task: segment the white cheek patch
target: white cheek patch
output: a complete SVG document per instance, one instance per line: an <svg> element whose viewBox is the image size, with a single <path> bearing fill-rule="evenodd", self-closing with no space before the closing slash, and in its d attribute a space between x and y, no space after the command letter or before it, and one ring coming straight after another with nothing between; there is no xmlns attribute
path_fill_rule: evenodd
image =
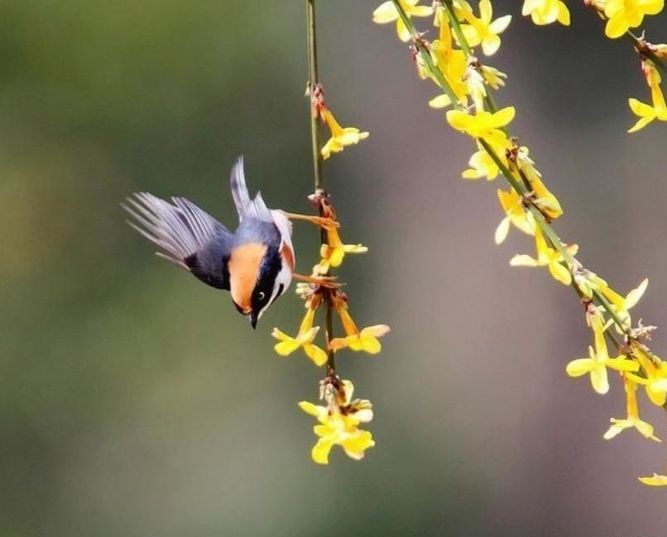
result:
<svg viewBox="0 0 667 537"><path fill-rule="evenodd" d="M270 299L264 307L259 313L258 318L260 318L263 314L269 307L278 297L279 293L283 294L289 287L291 283L292 277L292 272L287 266L283 265L281 269L276 278L273 293Z"/></svg>

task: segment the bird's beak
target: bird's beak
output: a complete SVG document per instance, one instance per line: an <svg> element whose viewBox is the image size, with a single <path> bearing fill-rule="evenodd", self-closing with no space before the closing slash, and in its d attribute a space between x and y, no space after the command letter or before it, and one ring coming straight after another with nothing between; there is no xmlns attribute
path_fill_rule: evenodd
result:
<svg viewBox="0 0 667 537"><path fill-rule="evenodd" d="M250 312L252 313L248 314L248 319L253 329L256 329L256 327L258 320L258 315L254 312Z"/></svg>

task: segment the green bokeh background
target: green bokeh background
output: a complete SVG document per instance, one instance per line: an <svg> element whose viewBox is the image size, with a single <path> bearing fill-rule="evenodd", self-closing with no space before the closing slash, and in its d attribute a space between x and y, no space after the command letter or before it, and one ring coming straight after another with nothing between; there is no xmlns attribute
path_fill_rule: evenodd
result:
<svg viewBox="0 0 667 537"><path fill-rule="evenodd" d="M305 212L312 181L307 117L304 4L299 2L145 0L141 2L25 0L0 4L0 333L0 537L64 536L467 536L654 536L661 535L664 492L639 486L635 476L667 470L664 447L648 444L631 431L609 444L600 439L610 417L624 414L620 385L606 398L595 397L585 382L565 379L564 363L585 352L588 337L576 299L541 272L507 267L510 255L531 250L530 241L515 234L505 247L494 247L491 235L501 216L493 185L459 180L472 147L425 105L434 90L415 78L408 51L398 43L392 29L371 24L372 1L320 2L321 69L329 103L341 121L372 131L369 139L327 164L327 181L344 224L344 238L369 245L370 254L351 258L342 270L360 324L391 324L382 356L341 355L340 369L377 408L372 428L378 444L361 464L334 453L330 467L318 467L309 460L312 421L295 404L316 397L320 372L299 355L283 361L272 353L271 327L295 329L302 306L291 293L277 302L253 333L227 298L151 255L152 248L125 225L119 203L133 190L188 197L229 225L235 221L226 176L236 154L245 153L248 179L273 207ZM574 4L572 28L537 28L521 17L518 2L496 2L497 11L515 16L495 64L511 76L499 100L519 106L516 126L567 212L557 229L582 246L582 260L626 291L648 275L652 285L637 314L655 324L666 325L667 273L664 152L667 134L663 123L630 137L627 97L649 98L629 43L606 40L596 16ZM315 260L317 235L311 227L296 226L297 263L305 273ZM650 35L667 40L664 15L649 22ZM644 405L644 413L665 437L664 415ZM659 332L654 346L665 351L667 339Z"/></svg>

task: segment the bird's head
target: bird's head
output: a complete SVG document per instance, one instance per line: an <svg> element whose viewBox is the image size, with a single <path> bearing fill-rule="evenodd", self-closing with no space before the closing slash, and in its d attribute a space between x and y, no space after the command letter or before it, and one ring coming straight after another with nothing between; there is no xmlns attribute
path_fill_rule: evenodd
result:
<svg viewBox="0 0 667 537"><path fill-rule="evenodd" d="M278 247L260 243L246 243L232 249L228 265L231 296L238 311L248 317L251 326L255 328L259 319L268 308L289 285L291 281L291 269L284 264Z"/></svg>

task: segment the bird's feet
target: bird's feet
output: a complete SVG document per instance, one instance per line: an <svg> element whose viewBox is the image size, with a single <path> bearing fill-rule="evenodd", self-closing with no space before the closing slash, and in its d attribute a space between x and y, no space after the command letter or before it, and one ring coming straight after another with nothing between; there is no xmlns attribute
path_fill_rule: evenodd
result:
<svg viewBox="0 0 667 537"><path fill-rule="evenodd" d="M339 223L331 218L309 215L298 214L294 213L284 212L285 216L291 220L298 220L307 221L321 228L326 229L333 229L339 227Z"/></svg>
<svg viewBox="0 0 667 537"><path fill-rule="evenodd" d="M338 289L343 285L338 282L337 277L333 276L323 276L305 275L297 273L293 273L293 278L298 281L303 282L310 284L319 286L330 289Z"/></svg>

